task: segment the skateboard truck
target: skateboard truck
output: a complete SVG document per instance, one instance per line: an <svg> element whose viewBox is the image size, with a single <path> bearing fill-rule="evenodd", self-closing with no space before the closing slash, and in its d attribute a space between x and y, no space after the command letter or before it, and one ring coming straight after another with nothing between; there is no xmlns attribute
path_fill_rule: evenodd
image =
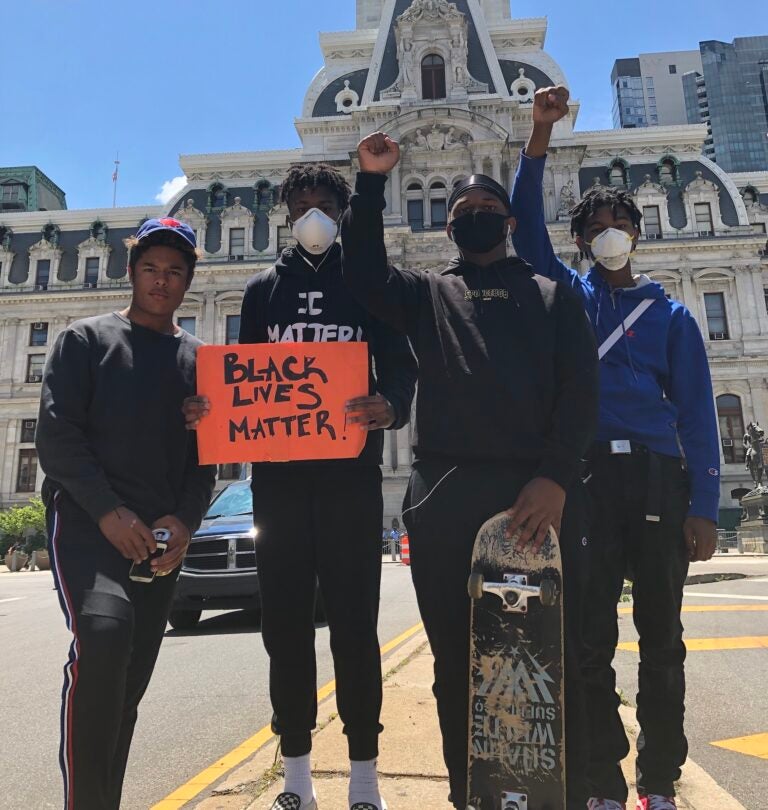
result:
<svg viewBox="0 0 768 810"><path fill-rule="evenodd" d="M522 793L504 792L502 795L501 810L528 810L528 806L527 795Z"/></svg>
<svg viewBox="0 0 768 810"><path fill-rule="evenodd" d="M507 791L502 793L501 799L500 810L528 810L528 799L527 794ZM475 810L475 805L467 805L466 810Z"/></svg>
<svg viewBox="0 0 768 810"><path fill-rule="evenodd" d="M539 598L542 605L547 607L555 605L559 594L556 583L550 579L542 579L539 586L528 585L528 577L524 575L504 574L504 582L486 582L482 573L473 572L470 576L467 589L472 600L480 600L486 592L501 598L503 612L526 613L528 600L532 598ZM515 804L509 805L514 810Z"/></svg>

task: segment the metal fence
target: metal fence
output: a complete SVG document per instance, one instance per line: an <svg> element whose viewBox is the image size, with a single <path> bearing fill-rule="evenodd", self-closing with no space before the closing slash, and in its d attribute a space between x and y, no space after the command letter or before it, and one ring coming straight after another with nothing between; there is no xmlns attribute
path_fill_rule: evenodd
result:
<svg viewBox="0 0 768 810"><path fill-rule="evenodd" d="M390 532L388 531L382 535L382 556L390 556L393 562L401 558L401 534L396 538L390 537Z"/></svg>
<svg viewBox="0 0 768 810"><path fill-rule="evenodd" d="M718 529L718 535L717 550L727 552L733 549L738 549L737 532L734 530L730 530Z"/></svg>

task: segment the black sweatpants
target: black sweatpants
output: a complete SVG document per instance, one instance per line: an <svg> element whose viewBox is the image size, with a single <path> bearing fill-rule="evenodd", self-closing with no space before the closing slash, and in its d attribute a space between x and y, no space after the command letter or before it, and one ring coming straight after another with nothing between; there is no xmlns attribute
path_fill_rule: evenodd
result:
<svg viewBox="0 0 768 810"><path fill-rule="evenodd" d="M638 791L672 797L688 752L683 723L685 694L684 663L686 651L682 638L681 609L688 558L682 529L689 503L688 479L679 459L660 455L598 455L590 459L591 476L587 485L592 501L593 517L589 549L588 597L585 601L583 674L588 711L591 753L588 777L592 795L626 802L627 788L619 763L629 752L629 744L618 712L619 700L612 662L618 641L617 608L625 575L633 579L633 619L639 635L640 657L637 717L642 731L638 744L637 779ZM657 521L648 521L649 514L661 518Z"/></svg>
<svg viewBox="0 0 768 810"><path fill-rule="evenodd" d="M319 582L330 632L330 644L335 668L337 703L352 760L368 760L377 757L382 690L381 666L377 630L381 574L382 480L379 466L349 465L253 465L254 524L257 529L256 555L262 603L262 637L270 659L270 692L273 709L273 731L280 736L284 756L303 756L311 750L311 731L316 726L317 700L314 615L315 583Z"/></svg>
<svg viewBox="0 0 768 810"><path fill-rule="evenodd" d="M433 690L436 698L446 765L448 769L453 805L464 810L467 796L469 689L470 606L467 586L473 547L477 532L485 521L513 505L521 489L532 479L535 467L520 463L473 463L455 467L449 462L420 460L415 463L404 505L403 518L410 537L412 574L420 610L435 660ZM585 531L584 491L579 483L569 495L560 536L564 573L565 645L566 649L565 690L568 807L583 810L587 798L583 778L586 762L582 692L578 662L579 636L579 611Z"/></svg>
<svg viewBox="0 0 768 810"><path fill-rule="evenodd" d="M149 683L163 638L178 572L149 583L133 583L128 576L131 564L103 536L96 525L61 492L48 509L48 534L53 573L62 610L73 637L64 671L61 716L60 764L64 778L65 810L118 810L129 750L137 717L137 709Z"/></svg>

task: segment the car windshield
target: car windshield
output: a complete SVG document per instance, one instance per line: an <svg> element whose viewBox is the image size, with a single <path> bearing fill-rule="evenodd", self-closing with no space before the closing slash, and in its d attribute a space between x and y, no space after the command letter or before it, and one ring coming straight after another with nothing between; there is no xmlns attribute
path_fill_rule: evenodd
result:
<svg viewBox="0 0 768 810"><path fill-rule="evenodd" d="M252 510L252 496L249 482L244 481L232 484L224 489L211 505L205 517L209 519L250 514Z"/></svg>

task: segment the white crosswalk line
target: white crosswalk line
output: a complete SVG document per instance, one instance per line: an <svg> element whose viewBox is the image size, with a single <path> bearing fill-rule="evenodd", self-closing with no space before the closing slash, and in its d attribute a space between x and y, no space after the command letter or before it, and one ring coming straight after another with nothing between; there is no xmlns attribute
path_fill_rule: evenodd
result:
<svg viewBox="0 0 768 810"><path fill-rule="evenodd" d="M729 594L706 593L694 591L687 591L685 595L688 598L707 598L728 599L757 601L768 601L768 596L755 595Z"/></svg>

